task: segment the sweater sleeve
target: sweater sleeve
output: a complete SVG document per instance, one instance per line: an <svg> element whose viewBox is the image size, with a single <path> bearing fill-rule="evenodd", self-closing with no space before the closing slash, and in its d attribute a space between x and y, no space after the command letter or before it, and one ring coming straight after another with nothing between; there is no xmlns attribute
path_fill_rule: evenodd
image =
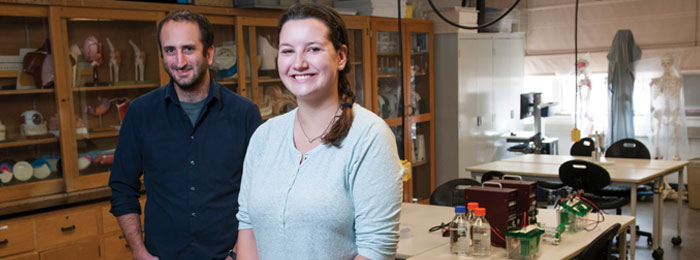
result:
<svg viewBox="0 0 700 260"><path fill-rule="evenodd" d="M402 184L401 179L403 168L399 160L394 135L383 121L370 126L364 140L355 149L351 169L350 177L351 193L355 210L355 220L356 242L359 254L370 259L393 259L397 249L399 220L402 194Z"/></svg>

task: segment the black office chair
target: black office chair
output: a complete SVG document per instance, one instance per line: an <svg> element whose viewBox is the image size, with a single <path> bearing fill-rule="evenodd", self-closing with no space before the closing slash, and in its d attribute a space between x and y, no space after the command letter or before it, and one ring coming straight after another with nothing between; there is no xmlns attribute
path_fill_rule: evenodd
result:
<svg viewBox="0 0 700 260"><path fill-rule="evenodd" d="M611 257L612 252L612 245L613 239L617 233L621 225L617 223L610 227L606 230L587 246L583 251L576 259L579 260L602 260L615 259Z"/></svg>
<svg viewBox="0 0 700 260"><path fill-rule="evenodd" d="M595 149L595 143L593 139L586 137L581 139L573 144L570 150L570 155L575 156L591 156L592 153Z"/></svg>
<svg viewBox="0 0 700 260"><path fill-rule="evenodd" d="M459 205L466 206L465 197L463 186L481 186L481 183L472 179L463 178L451 180L437 187L433 192L430 197L430 205L449 206L455 206Z"/></svg>
<svg viewBox="0 0 700 260"><path fill-rule="evenodd" d="M605 155L607 157L629 158L646 159L651 159L650 153L644 144L639 141L635 139L629 138L619 140L614 143L606 150Z"/></svg>
<svg viewBox="0 0 700 260"><path fill-rule="evenodd" d="M580 160L570 160L559 166L559 175L561 182L577 191L583 190L582 196L595 204L600 210L611 209L618 209L630 202L627 197L604 196L598 195L598 192L610 184L610 176L607 170L596 164L588 161Z"/></svg>
<svg viewBox="0 0 700 260"><path fill-rule="evenodd" d="M481 176L481 183L492 180L493 179L500 179L505 175L501 172L497 171L488 171Z"/></svg>
<svg viewBox="0 0 700 260"><path fill-rule="evenodd" d="M645 145L636 139L626 138L615 142L606 150L605 157L608 158L622 158L645 159L652 159L649 151ZM631 188L618 186L609 186L597 193L604 196L622 196L630 198ZM645 196L653 196L653 185L646 184L648 185L641 185L637 188L638 192L638 197ZM652 245L653 238L651 232L641 231L637 225L636 228L638 237L643 236L647 237L647 244ZM621 209L617 209L617 214L621 215Z"/></svg>

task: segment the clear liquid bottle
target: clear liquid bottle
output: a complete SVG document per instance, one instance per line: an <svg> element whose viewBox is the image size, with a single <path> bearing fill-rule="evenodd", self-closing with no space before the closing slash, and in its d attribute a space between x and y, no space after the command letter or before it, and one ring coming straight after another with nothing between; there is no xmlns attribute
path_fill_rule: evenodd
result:
<svg viewBox="0 0 700 260"><path fill-rule="evenodd" d="M490 225L485 216L486 212L485 208L476 208L475 211L475 218L471 225L472 233L472 244L470 252L471 252L472 256L479 257L486 257L490 255L491 241L491 232Z"/></svg>
<svg viewBox="0 0 700 260"><path fill-rule="evenodd" d="M471 238L469 234L469 222L468 222L465 214L467 209L463 206L455 206L455 215L454 219L450 222L450 249L452 254L465 256L469 256L470 242Z"/></svg>

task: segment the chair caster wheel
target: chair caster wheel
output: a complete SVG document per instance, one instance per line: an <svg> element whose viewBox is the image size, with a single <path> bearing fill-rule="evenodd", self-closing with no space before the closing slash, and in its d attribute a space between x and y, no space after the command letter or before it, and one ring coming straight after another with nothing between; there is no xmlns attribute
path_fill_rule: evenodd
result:
<svg viewBox="0 0 700 260"><path fill-rule="evenodd" d="M662 248L658 248L654 250L652 254L653 259L658 260L663 259L664 251Z"/></svg>
<svg viewBox="0 0 700 260"><path fill-rule="evenodd" d="M677 236L673 237L671 241L672 241L673 245L676 246L680 245L682 242L682 240L680 236Z"/></svg>
<svg viewBox="0 0 700 260"><path fill-rule="evenodd" d="M650 236L649 238L648 236L647 241L648 246L651 246L649 247L653 246L653 240Z"/></svg>

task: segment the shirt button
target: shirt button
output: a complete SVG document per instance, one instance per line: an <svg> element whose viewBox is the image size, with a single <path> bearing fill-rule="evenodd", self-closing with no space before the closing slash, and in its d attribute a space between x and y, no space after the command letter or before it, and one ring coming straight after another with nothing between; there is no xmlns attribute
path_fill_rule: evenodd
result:
<svg viewBox="0 0 700 260"><path fill-rule="evenodd" d="M193 160L191 160L190 163L191 165L195 165L195 161Z"/></svg>
<svg viewBox="0 0 700 260"><path fill-rule="evenodd" d="M194 136L193 135L189 137L191 138L189 139L194 140Z"/></svg>
<svg viewBox="0 0 700 260"><path fill-rule="evenodd" d="M194 213L193 211L191 214L192 217L195 217L196 215L195 211Z"/></svg>
<svg viewBox="0 0 700 260"><path fill-rule="evenodd" d="M195 191L197 189L193 186L191 187L190 188L191 191Z"/></svg>

